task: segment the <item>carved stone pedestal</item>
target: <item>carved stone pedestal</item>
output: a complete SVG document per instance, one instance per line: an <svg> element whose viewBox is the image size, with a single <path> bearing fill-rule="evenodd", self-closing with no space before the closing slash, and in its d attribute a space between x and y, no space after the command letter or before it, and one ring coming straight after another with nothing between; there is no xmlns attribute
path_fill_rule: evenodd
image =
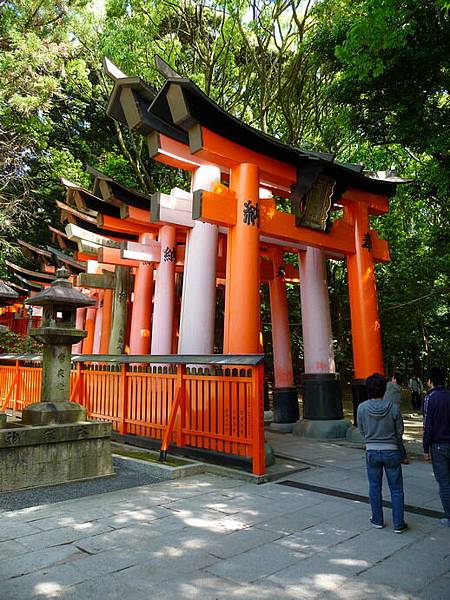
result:
<svg viewBox="0 0 450 600"><path fill-rule="evenodd" d="M24 426L0 429L0 492L57 484L111 475L113 474L111 451L111 424L103 422L81 422L73 424L59 424L48 426Z"/></svg>

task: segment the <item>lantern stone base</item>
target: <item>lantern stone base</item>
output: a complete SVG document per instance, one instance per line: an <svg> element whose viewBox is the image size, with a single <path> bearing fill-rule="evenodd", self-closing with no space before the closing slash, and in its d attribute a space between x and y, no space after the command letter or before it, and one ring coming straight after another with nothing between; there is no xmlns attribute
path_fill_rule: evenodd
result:
<svg viewBox="0 0 450 600"><path fill-rule="evenodd" d="M28 405L22 412L22 423L29 425L33 425L37 426L55 424L64 424L77 423L82 421L86 421L86 409L78 403L68 402L42 402Z"/></svg>
<svg viewBox="0 0 450 600"><path fill-rule="evenodd" d="M301 437L317 439L339 439L346 438L347 431L351 426L350 421L343 419L315 420L301 419L293 426L293 434Z"/></svg>
<svg viewBox="0 0 450 600"><path fill-rule="evenodd" d="M111 424L103 422L81 422L74 424L61 424L34 427L28 426L11 427L0 429L0 492L10 491L57 484L111 475L113 474L111 447Z"/></svg>

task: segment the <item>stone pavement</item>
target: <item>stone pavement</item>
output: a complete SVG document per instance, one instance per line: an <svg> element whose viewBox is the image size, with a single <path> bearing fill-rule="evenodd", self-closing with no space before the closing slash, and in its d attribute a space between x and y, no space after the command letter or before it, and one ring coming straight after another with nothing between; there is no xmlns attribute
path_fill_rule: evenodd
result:
<svg viewBox="0 0 450 600"><path fill-rule="evenodd" d="M385 511L387 526L384 530L374 530L369 523L369 507L365 503L271 483L260 485L210 474L204 474L187 479L149 485L4 513L0 517L0 600L58 599L69 600L213 599L280 600L315 598L330 600L396 599L450 600L450 529L441 527L436 519L409 513L405 516L411 529L400 536L392 533L390 511ZM310 469L289 475L290 480L367 495L363 451L330 443L309 442L287 435L269 434L277 452L302 459L311 465ZM407 503L440 510L436 487L429 465L416 462L404 468Z"/></svg>

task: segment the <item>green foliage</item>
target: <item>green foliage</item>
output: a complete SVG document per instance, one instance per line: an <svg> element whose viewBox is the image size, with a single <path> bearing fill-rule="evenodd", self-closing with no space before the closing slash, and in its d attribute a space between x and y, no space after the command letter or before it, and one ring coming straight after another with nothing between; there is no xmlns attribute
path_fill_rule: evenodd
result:
<svg viewBox="0 0 450 600"><path fill-rule="evenodd" d="M40 353L42 349L42 345L34 340L30 336L20 335L9 331L4 331L3 326L0 332L0 353L7 353L30 354Z"/></svg>
<svg viewBox="0 0 450 600"><path fill-rule="evenodd" d="M448 148L450 67L450 21L448 0L319 0L313 3L279 0L106 0L104 6L84 0L24 0L0 2L0 245L0 268L19 235L38 246L49 242L47 223L59 224L54 202L64 197L60 176L86 186L90 184L84 167L89 164L126 185L148 193L189 186L189 175L149 160L145 140L105 116L111 84L102 73L101 60L106 55L128 75L139 76L158 89L163 80L153 64L157 53L182 75L188 76L220 105L240 119L288 143L335 153L339 160L365 164L370 171L396 167L399 173L415 182L402 187L391 203L390 213L372 222L390 244L392 261L377 268L386 361L389 367L417 368L430 359L450 365L448 346L450 330L448 303L450 270L449 241L450 153ZM329 262L330 296L337 365L345 377L351 375L351 337L345 264ZM302 344L298 286L287 286L296 372L301 370ZM266 293L261 304L265 339L270 340L270 307Z"/></svg>

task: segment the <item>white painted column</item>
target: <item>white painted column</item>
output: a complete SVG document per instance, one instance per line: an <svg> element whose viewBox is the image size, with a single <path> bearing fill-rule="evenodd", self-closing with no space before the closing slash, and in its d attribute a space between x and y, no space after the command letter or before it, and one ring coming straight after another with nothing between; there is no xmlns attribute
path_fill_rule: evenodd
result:
<svg viewBox="0 0 450 600"><path fill-rule="evenodd" d="M214 343L216 291L216 265L218 234L218 229L216 225L197 221L187 235L182 296L178 354L212 354ZM216 183L220 183L220 169L214 166L200 166L194 173L192 178L191 191L202 189L211 190Z"/></svg>
<svg viewBox="0 0 450 600"><path fill-rule="evenodd" d="M156 274L151 345L151 354L172 354L173 317L175 296L176 240L176 227L169 225L160 227L158 239L161 245L161 259Z"/></svg>
<svg viewBox="0 0 450 600"><path fill-rule="evenodd" d="M77 308L76 315L76 329L84 330L85 321L86 317L87 309L86 307ZM83 340L79 340L81 341L77 343L72 346L72 354L82 354L82 348Z"/></svg>
<svg viewBox="0 0 450 600"><path fill-rule="evenodd" d="M303 335L305 373L335 373L335 366L327 279L324 256L321 250L309 247L305 252L299 252L302 327Z"/></svg>
<svg viewBox="0 0 450 600"><path fill-rule="evenodd" d="M97 300L97 309L96 313L94 333L93 354L99 354L100 352L101 333L102 329L103 309L103 290L99 290Z"/></svg>

